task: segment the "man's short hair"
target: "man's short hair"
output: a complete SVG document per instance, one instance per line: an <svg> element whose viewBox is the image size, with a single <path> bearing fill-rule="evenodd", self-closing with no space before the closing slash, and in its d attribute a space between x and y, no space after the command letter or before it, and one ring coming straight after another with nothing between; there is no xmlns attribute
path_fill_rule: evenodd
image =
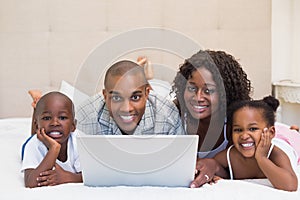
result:
<svg viewBox="0 0 300 200"><path fill-rule="evenodd" d="M145 84L148 84L148 82L145 75L144 68L132 61L128 60L123 60L115 63L107 70L104 81L104 86L106 87L109 75L110 76L115 76L132 75L141 74L145 81Z"/></svg>

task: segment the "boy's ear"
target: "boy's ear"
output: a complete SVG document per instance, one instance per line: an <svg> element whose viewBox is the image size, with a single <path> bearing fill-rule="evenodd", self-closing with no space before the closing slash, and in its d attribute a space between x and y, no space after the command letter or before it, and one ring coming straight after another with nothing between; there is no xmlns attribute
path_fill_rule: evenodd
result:
<svg viewBox="0 0 300 200"><path fill-rule="evenodd" d="M77 122L77 120L75 118L72 123L71 132L74 132L76 128Z"/></svg>
<svg viewBox="0 0 300 200"><path fill-rule="evenodd" d="M37 131L39 127L38 126L37 120L36 119L32 119L34 120L33 123L34 127L35 127L34 131L36 134L36 130Z"/></svg>

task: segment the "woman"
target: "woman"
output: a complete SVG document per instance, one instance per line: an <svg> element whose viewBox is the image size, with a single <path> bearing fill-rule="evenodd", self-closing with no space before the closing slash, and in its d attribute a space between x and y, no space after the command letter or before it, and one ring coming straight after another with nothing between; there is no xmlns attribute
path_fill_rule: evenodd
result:
<svg viewBox="0 0 300 200"><path fill-rule="evenodd" d="M178 71L173 84L172 89L176 96L175 102L180 111L182 121L187 134L196 134L199 136L198 153L198 158L210 158L215 156L215 154L225 149L231 140L226 123L226 109L232 102L242 100L251 100L250 95L252 91L251 83L241 66L234 57L222 51L201 50L190 58L186 59ZM209 163L202 164L207 161L204 159L199 159L197 163L197 169L199 173L195 180L191 183L191 187L197 187L211 180L213 175L212 171L209 167Z"/></svg>
<svg viewBox="0 0 300 200"><path fill-rule="evenodd" d="M198 157L203 158L212 157L218 152L226 148L228 141L227 129L226 122L226 107L235 101L242 100L250 100L251 84L246 74L234 57L222 51L201 50L186 60L181 66L175 78L172 88L176 95L175 102L180 111L183 124L187 134L195 134L199 135Z"/></svg>

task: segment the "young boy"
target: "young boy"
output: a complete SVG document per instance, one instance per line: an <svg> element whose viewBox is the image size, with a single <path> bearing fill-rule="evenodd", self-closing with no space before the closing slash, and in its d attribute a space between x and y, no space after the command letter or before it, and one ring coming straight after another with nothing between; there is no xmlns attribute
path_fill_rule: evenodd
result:
<svg viewBox="0 0 300 200"><path fill-rule="evenodd" d="M37 132L27 143L24 153L24 157L21 170L24 172L24 181L26 187L50 186L70 182L82 182L82 178L79 160L77 150L74 130L75 132L76 126L75 121L74 106L71 100L63 94L58 92L51 92L41 97L36 106L33 124Z"/></svg>
<svg viewBox="0 0 300 200"><path fill-rule="evenodd" d="M88 134L101 134L110 135L133 134L184 134L184 132L177 108L173 103L166 99L161 99L150 92L150 87L145 76L143 68L136 63L131 61L124 60L116 63L109 68L105 76L103 92L92 97L78 108L76 115L78 123L78 129Z"/></svg>

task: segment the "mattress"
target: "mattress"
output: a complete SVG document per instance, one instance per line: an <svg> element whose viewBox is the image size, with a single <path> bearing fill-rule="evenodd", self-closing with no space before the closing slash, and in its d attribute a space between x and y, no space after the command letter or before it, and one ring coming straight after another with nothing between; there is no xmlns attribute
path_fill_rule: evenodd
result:
<svg viewBox="0 0 300 200"><path fill-rule="evenodd" d="M263 199L263 198L275 200L276 199L295 199L299 200L300 196L299 188L296 192L289 192L276 189L272 187L267 179L241 180L221 180L214 184L207 184L199 188L187 188L179 187L175 188L165 187L131 187L127 186L105 187L90 187L86 186L81 183L72 183L54 186L36 188L30 189L24 187L23 175L20 171L21 163L21 146L30 134L30 128L31 122L30 118L9 118L5 119L0 119L0 142L1 162L0 169L2 181L0 183L1 192L0 193L0 199L36 199L51 200L56 198L65 200L70 199L74 200L81 199L131 199L129 200L141 199L145 200L150 199L170 199L174 200L191 199L209 199L213 200L228 199L241 199L245 200L250 199ZM298 165L297 170L297 176L299 177L300 168Z"/></svg>

